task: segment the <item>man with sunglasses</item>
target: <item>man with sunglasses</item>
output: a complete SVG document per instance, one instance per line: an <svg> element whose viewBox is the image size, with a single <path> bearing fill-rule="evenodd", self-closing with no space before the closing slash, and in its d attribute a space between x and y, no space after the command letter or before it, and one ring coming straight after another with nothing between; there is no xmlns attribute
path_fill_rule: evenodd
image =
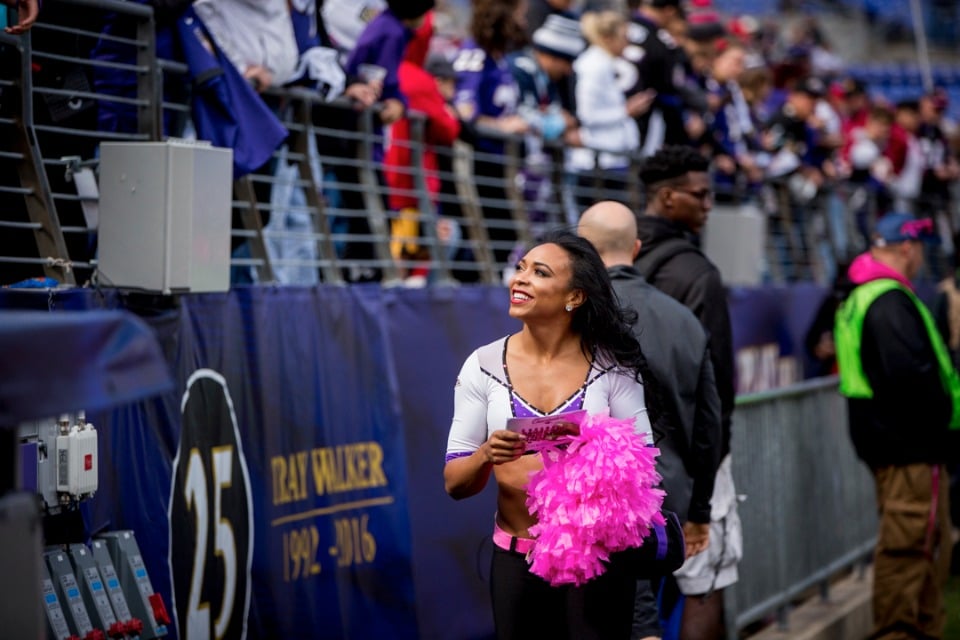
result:
<svg viewBox="0 0 960 640"><path fill-rule="evenodd" d="M742 538L730 461L730 428L735 396L734 367L731 326L725 291L719 270L697 247L697 237L703 228L712 205L713 196L708 173L708 160L691 147L675 145L663 147L646 160L639 177L645 186L647 207L636 223L641 247L634 265L650 284L688 307L698 319L708 335L710 357L720 401L721 418L720 465L716 474L710 509L710 522L703 524L700 534L708 538L707 550L690 558L674 575L675 581L666 580L661 599L661 616L666 622L663 628L663 638L716 638L724 635L722 590L738 581L737 565L742 554Z"/></svg>
<svg viewBox="0 0 960 640"><path fill-rule="evenodd" d="M934 235L932 221L901 213L887 213L877 222L869 251L856 258L849 269L850 280L857 286L836 313L835 335L841 393L847 397L851 439L859 457L872 471L876 483L879 530L874 555L873 609L874 631L870 638L941 638L944 624L943 586L948 578L952 546L946 463L956 459L960 424L960 380L931 313L914 292L912 282L924 264L924 241Z"/></svg>

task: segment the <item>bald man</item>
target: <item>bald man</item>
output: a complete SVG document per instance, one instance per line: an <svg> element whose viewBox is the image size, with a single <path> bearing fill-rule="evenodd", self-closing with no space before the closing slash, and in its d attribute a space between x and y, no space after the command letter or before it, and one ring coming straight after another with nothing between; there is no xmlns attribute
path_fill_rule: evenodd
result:
<svg viewBox="0 0 960 640"><path fill-rule="evenodd" d="M604 200L585 210L579 221L578 234L594 245L608 270L621 303L639 314L633 331L665 394L665 413L654 418L653 427L655 441L660 449L658 467L666 494L664 508L675 512L684 526L688 558L705 550L708 546L711 520L711 499L716 471L721 459L721 424L720 401L716 386L705 332L696 316L685 306L646 282L633 265L641 245L633 212L618 202ZM638 585L638 601L634 638L660 637L661 633L656 618L656 606L645 584ZM653 619L648 615L652 603Z"/></svg>

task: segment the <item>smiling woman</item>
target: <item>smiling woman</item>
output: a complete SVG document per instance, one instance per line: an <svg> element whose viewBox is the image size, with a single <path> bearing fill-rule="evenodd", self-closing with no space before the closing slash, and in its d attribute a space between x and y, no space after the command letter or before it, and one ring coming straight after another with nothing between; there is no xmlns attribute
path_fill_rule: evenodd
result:
<svg viewBox="0 0 960 640"><path fill-rule="evenodd" d="M529 637L574 638L630 638L636 574L613 565L606 573L582 586L553 587L530 572L526 555L535 545L529 530L537 521L527 510L527 484L530 473L543 468L541 453L524 454L526 447L522 434L507 429L508 419L553 415L586 409L591 414L609 410L611 417L634 420L637 433L651 433L646 400L657 397L646 361L630 330L632 318L618 306L607 271L595 249L586 240L566 231L548 235L522 258L510 283L510 315L522 321L521 331L475 350L464 363L455 386L455 407L448 443L444 476L447 493L457 499L473 496L484 488L493 472L498 490L491 582L494 618L498 638Z"/></svg>

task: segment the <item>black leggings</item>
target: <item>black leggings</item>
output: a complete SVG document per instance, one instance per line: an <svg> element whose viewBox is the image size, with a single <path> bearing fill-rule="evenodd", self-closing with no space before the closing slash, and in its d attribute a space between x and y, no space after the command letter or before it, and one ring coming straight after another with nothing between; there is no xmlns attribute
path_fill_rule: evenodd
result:
<svg viewBox="0 0 960 640"><path fill-rule="evenodd" d="M491 595L497 640L529 640L533 638L550 638L554 640L629 640L631 633L636 577L617 562L609 566L604 574L579 587L571 586L552 587L547 582L529 571L529 566L524 555L494 547L491 574Z"/></svg>

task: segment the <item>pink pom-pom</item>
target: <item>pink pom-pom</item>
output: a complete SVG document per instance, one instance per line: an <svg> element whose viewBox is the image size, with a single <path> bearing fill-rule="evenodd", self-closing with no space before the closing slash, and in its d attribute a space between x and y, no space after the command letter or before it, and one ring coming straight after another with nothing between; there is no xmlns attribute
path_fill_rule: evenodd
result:
<svg viewBox="0 0 960 640"><path fill-rule="evenodd" d="M605 414L591 415L580 425L580 434L563 450L542 451L544 468L531 474L527 490L527 506L530 513L538 518L538 523L528 530L537 540L530 555L531 571L554 585L571 584L579 585L603 573L611 553L639 546L655 524L666 524L661 512L664 491L654 488L661 479L654 467L659 450L647 445L645 436L635 433L634 419L616 420Z"/></svg>

